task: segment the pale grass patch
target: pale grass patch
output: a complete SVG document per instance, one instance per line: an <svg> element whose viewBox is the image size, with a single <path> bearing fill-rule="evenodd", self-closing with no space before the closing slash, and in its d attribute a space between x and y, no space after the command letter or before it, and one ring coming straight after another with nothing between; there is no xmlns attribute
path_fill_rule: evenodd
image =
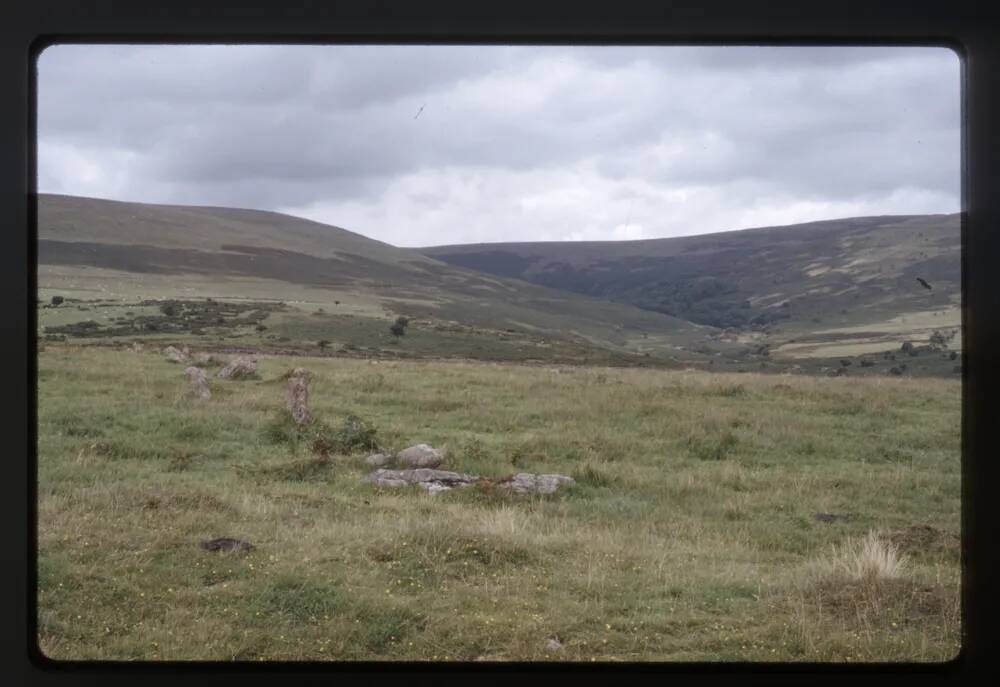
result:
<svg viewBox="0 0 1000 687"><path fill-rule="evenodd" d="M500 508L480 513L477 518L477 530L486 535L511 538L516 537L524 533L526 528L526 519L520 511L507 505Z"/></svg>
<svg viewBox="0 0 1000 687"><path fill-rule="evenodd" d="M268 497L263 494L244 490L236 497L236 507L243 517L265 517L271 514L274 509L273 505Z"/></svg>
<svg viewBox="0 0 1000 687"><path fill-rule="evenodd" d="M900 553L897 546L887 539L879 531L871 530L862 539L848 538L842 545L834 547L830 558L812 567L813 571L827 577L841 577L853 581L871 583L899 578L908 568L908 557Z"/></svg>

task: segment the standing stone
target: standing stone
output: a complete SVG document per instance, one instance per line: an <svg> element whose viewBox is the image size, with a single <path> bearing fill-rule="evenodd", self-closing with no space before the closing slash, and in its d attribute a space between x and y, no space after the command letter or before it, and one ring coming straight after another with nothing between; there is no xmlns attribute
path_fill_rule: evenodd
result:
<svg viewBox="0 0 1000 687"><path fill-rule="evenodd" d="M188 356L182 351L172 346L168 346L162 350L163 353L169 362L180 363L186 362L188 360Z"/></svg>
<svg viewBox="0 0 1000 687"><path fill-rule="evenodd" d="M418 444L402 450L395 455L396 462L400 465L416 468L434 468L439 466L443 462L444 456L443 452L426 444Z"/></svg>
<svg viewBox="0 0 1000 687"><path fill-rule="evenodd" d="M308 385L311 374L303 368L295 368L287 381L286 392L286 398L293 420L300 425L310 422L312 417L308 407Z"/></svg>
<svg viewBox="0 0 1000 687"><path fill-rule="evenodd" d="M200 368L193 366L185 368L185 372L191 382L194 394L201 398L206 399L210 398L211 394L205 372Z"/></svg>
<svg viewBox="0 0 1000 687"><path fill-rule="evenodd" d="M217 377L224 379L239 379L249 377L256 373L257 365L256 361L249 358L237 357L219 371Z"/></svg>

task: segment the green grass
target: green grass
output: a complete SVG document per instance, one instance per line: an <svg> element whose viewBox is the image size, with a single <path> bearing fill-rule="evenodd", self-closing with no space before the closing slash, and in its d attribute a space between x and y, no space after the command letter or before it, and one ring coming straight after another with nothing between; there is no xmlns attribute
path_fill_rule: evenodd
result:
<svg viewBox="0 0 1000 687"><path fill-rule="evenodd" d="M580 367L555 371L536 366L465 362L380 362L351 359L261 356L258 381L211 380L211 400L191 400L182 368L155 354L50 343L39 355L38 498L38 642L51 659L172 660L942 661L959 651L959 594L960 384L943 379L843 379ZM335 434L351 414L364 419L386 451L425 441L446 451L446 468L497 479L518 471L563 473L576 477L577 486L548 497L513 497L474 488L430 495L419 489L381 490L362 483L365 451L340 448L324 459L276 423L284 407L282 373L297 365L313 371L310 403L318 421ZM890 582L864 585L830 572L834 548L874 528L896 536L909 560L903 576ZM204 552L197 543L222 535L249 540L256 547L246 555ZM566 648L547 653L544 640L557 633ZM816 512L848 515L833 523L818 522Z"/></svg>

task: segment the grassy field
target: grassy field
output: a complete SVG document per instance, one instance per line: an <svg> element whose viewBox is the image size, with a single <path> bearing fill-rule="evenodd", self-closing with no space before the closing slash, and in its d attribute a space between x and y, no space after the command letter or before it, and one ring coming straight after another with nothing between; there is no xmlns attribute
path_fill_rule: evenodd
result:
<svg viewBox="0 0 1000 687"><path fill-rule="evenodd" d="M944 661L959 650L960 381L943 379L891 378L845 379L679 371L261 356L257 381L211 380L212 399L193 399L182 369L149 348L143 353L48 342L38 357L38 643L52 659L180 660L876 661ZM313 371L312 406L317 419L336 428L352 413L377 427L377 441L388 450L424 441L447 451L445 468L496 478L522 471L569 474L578 484L550 496L510 497L475 487L430 495L419 489L379 489L363 484L365 452L322 459L282 432L283 372L296 365ZM852 575L850 545L875 529L907 558L896 577ZM250 540L256 548L245 554L206 552L198 542L224 536ZM824 523L816 513L845 516ZM557 635L563 648L546 646Z"/></svg>

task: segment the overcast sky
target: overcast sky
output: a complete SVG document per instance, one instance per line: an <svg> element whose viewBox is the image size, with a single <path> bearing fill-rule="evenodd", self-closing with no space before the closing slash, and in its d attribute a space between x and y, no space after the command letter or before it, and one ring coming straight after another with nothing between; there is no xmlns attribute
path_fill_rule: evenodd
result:
<svg viewBox="0 0 1000 687"><path fill-rule="evenodd" d="M269 209L322 221L401 246L503 241L632 239L675 236L850 216L957 212L960 208L960 61L953 52L938 48L357 46L64 46L49 47L38 60L38 191L145 202Z"/></svg>

